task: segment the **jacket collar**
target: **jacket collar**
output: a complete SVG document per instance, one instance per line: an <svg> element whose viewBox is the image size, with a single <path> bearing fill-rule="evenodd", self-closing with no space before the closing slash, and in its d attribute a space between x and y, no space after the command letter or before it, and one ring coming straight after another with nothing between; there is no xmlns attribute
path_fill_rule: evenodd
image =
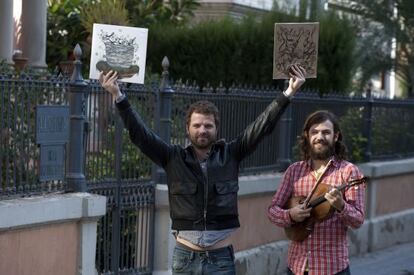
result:
<svg viewBox="0 0 414 275"><path fill-rule="evenodd" d="M225 143L225 139L220 139L216 141L215 141L212 146L210 151L211 151L217 146L223 146ZM186 151L187 150L191 148L191 150L194 150L194 147L191 142L185 146Z"/></svg>

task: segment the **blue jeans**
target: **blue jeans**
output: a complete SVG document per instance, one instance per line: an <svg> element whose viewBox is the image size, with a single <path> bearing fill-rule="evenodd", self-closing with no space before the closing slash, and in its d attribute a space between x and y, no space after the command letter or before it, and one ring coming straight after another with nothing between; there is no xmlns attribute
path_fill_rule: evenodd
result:
<svg viewBox="0 0 414 275"><path fill-rule="evenodd" d="M203 275L208 275L212 274L216 275L235 275L234 253L232 246L223 247L215 250L205 251L194 251L182 247L176 246L174 250L172 262L172 274Z"/></svg>

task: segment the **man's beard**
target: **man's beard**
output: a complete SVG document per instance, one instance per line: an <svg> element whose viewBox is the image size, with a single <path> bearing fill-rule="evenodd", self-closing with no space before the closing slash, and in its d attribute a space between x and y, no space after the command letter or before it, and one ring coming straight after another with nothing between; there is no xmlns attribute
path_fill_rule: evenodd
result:
<svg viewBox="0 0 414 275"><path fill-rule="evenodd" d="M309 144L309 151L311 159L318 160L326 160L330 158L334 155L335 151L335 149L334 144L330 144L329 142L323 141L319 141L318 143L314 144ZM317 150L313 147L318 144L319 144L325 145L321 150Z"/></svg>
<svg viewBox="0 0 414 275"><path fill-rule="evenodd" d="M192 145L198 149L208 149L216 140L216 138L212 136L207 134L208 135L201 136L206 140L204 141L199 141L200 135L195 137L193 136L189 136L190 140Z"/></svg>

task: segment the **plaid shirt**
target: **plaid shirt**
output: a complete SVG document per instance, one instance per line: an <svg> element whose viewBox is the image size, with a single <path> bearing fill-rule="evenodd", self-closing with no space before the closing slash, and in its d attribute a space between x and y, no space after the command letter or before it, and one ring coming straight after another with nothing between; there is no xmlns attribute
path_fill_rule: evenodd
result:
<svg viewBox="0 0 414 275"><path fill-rule="evenodd" d="M332 217L320 223L315 224L314 229L310 236L303 241L299 242L291 241L288 252L288 267L296 274L303 274L307 265L309 274L334 274L346 268L349 264L347 237L347 228L349 226L355 229L361 226L364 220L364 203L365 189L363 185L348 188L344 193L344 198L345 202L344 209L340 212L336 211ZM282 208L291 196L307 196L311 191L317 180L313 174L310 160L293 163L287 170L284 175L282 183L274 196L271 204L268 210L268 216L271 222L281 227L289 227L292 223L288 211ZM341 160L333 160L322 177L322 182L334 186L339 186L353 179L361 178L362 174L357 167L349 162Z"/></svg>

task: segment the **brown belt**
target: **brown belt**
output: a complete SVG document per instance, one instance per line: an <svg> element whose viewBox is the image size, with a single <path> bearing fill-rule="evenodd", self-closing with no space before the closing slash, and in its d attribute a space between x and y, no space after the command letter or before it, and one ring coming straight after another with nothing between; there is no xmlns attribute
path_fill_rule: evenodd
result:
<svg viewBox="0 0 414 275"><path fill-rule="evenodd" d="M194 244L184 239L177 236L176 240L177 244L177 245L182 246L185 248L196 251L207 251L219 249L225 247L227 247L231 245L230 239L229 238L222 240L211 246L206 247L202 247Z"/></svg>

